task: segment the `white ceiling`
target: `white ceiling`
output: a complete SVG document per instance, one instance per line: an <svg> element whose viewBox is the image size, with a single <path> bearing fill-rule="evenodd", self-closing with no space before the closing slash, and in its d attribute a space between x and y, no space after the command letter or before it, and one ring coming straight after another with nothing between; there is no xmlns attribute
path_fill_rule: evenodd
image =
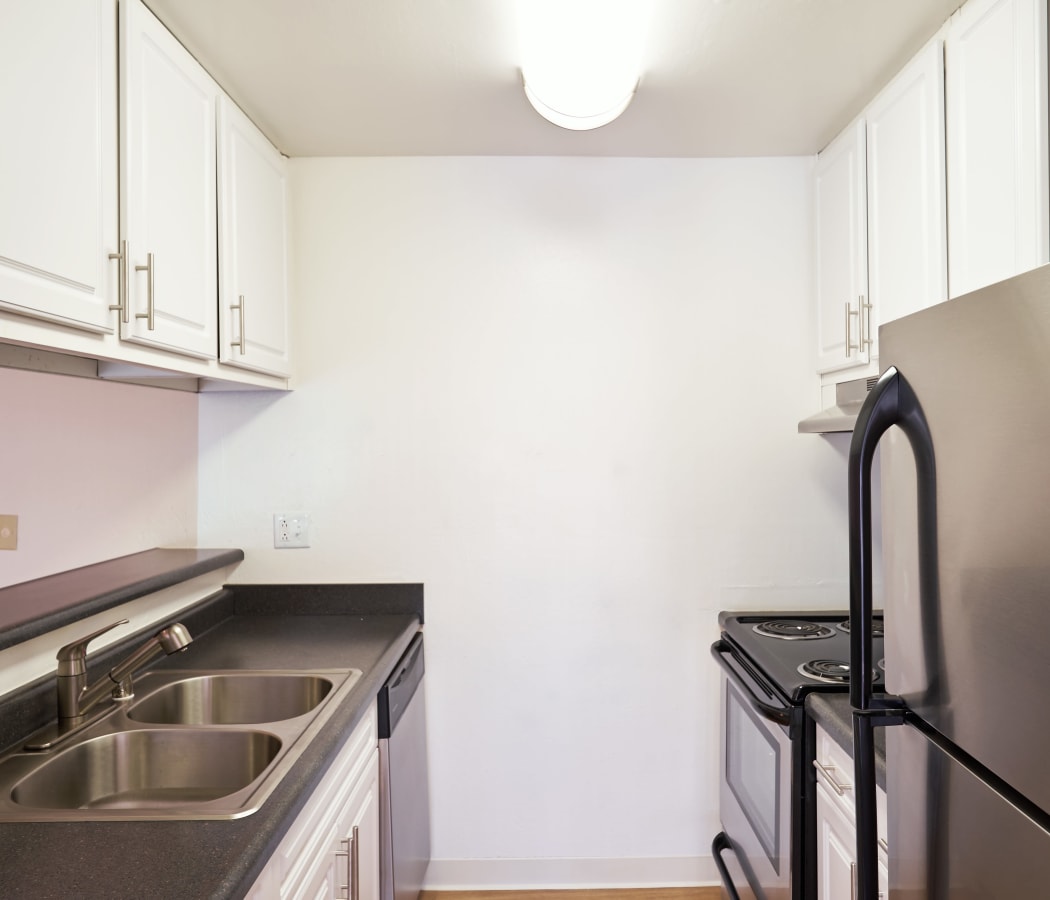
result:
<svg viewBox="0 0 1050 900"><path fill-rule="evenodd" d="M592 132L567 132L545 121L529 106L521 87L513 0L146 0L149 5L277 145L289 156L547 155L714 157L812 154L822 148L938 29L962 0L651 0L654 13L641 83L634 101L618 120Z"/></svg>

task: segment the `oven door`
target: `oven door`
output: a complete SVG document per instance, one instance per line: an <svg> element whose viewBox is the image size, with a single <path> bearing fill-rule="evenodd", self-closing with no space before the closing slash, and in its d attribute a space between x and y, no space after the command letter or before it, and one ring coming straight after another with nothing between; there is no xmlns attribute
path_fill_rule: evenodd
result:
<svg viewBox="0 0 1050 900"><path fill-rule="evenodd" d="M721 755L720 813L723 832L715 842L716 859L724 881L724 896L768 900L792 900L792 738L799 712L784 702L734 655L728 644L719 640L711 650L724 669L721 684Z"/></svg>

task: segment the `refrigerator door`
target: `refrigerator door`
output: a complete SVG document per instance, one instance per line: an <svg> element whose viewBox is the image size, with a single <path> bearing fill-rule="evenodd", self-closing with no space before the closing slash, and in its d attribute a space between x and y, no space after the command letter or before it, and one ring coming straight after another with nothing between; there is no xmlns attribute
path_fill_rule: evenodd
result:
<svg viewBox="0 0 1050 900"><path fill-rule="evenodd" d="M1046 775L1046 747L1050 738L1050 719L1045 714L1045 687L1050 675L1050 266L1042 268L883 326L879 333L884 365L895 365L917 396L930 431L936 471L936 534L926 544L937 576L920 597L914 458L908 442L895 426L880 443L881 459L887 689L903 698L912 711L1042 809L1050 813L1050 779Z"/></svg>
<svg viewBox="0 0 1050 900"><path fill-rule="evenodd" d="M889 794L890 900L1014 900L1042 895L1050 881L1050 833L1031 820L1018 808L912 726L887 728L887 765Z"/></svg>

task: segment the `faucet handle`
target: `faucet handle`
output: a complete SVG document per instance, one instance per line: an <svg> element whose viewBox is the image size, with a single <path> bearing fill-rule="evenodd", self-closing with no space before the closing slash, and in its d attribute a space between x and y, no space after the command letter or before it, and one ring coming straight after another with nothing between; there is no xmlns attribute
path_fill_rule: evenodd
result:
<svg viewBox="0 0 1050 900"><path fill-rule="evenodd" d="M121 625L128 623L129 619L122 619L61 647L56 656L58 663L57 675L62 676L82 675L86 673L86 652L88 643L103 634Z"/></svg>

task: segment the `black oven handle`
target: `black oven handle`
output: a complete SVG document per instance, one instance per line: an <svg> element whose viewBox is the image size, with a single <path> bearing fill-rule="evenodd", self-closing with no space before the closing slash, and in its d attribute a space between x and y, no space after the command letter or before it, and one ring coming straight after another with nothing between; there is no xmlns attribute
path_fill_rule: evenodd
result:
<svg viewBox="0 0 1050 900"><path fill-rule="evenodd" d="M789 728L792 724L792 713L790 708L775 706L758 697L751 688L734 669L724 657L733 655L733 651L730 645L725 641L720 639L711 646L712 655L733 681L747 693L749 702L756 711L766 719Z"/></svg>
<svg viewBox="0 0 1050 900"><path fill-rule="evenodd" d="M725 832L720 832L714 839L712 846L713 858L720 874L721 880L730 900L741 900L727 867L722 857L722 852L726 850L735 852L729 839Z"/></svg>

